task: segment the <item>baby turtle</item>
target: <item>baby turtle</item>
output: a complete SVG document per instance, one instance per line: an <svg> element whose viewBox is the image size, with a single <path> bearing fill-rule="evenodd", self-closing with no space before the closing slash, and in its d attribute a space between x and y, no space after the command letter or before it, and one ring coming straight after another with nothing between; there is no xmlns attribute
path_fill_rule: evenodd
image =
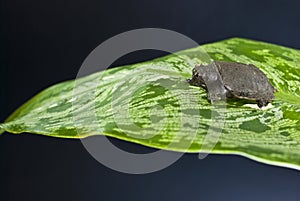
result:
<svg viewBox="0 0 300 201"><path fill-rule="evenodd" d="M211 101L215 101L221 99L223 94L225 98L237 98L251 100L255 100L260 108L268 105L268 103L275 99L274 94L276 90L271 84L265 74L255 66L251 64L244 64L240 63L219 61L216 61L207 65L197 65L193 70L193 74L192 78L187 81L194 86L202 86L208 90L208 97ZM208 88L209 83L214 83L209 86Z"/></svg>

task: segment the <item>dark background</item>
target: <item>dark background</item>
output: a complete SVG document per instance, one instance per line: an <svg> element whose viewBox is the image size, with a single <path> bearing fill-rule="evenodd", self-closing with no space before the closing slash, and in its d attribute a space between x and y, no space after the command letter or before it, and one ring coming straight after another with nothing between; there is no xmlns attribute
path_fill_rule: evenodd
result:
<svg viewBox="0 0 300 201"><path fill-rule="evenodd" d="M199 1L131 1L27 0L1 0L1 81L0 118L1 122L20 105L44 88L61 81L75 78L80 66L87 55L102 42L115 35L132 29L153 27L169 29L182 33L201 44L237 36L261 40L300 49L300 1L243 1L239 0L233 1L215 0ZM0 138L0 200L65 200L75 201L98 200L209 200L300 200L300 171L266 165L238 156L211 155L200 161L195 154L187 154L174 164L161 171L145 175L130 175L116 172L105 167L93 159L84 148L79 140L69 140L52 138L28 134L16 135L5 133ZM123 59L119 64L142 61L164 54L160 52L142 52ZM119 141L114 141L120 145L133 150L150 151L141 146Z"/></svg>

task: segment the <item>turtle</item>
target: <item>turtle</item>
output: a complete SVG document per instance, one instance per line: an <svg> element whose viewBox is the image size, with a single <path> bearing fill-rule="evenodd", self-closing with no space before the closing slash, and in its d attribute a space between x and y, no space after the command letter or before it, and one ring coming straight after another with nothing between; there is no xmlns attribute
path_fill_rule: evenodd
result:
<svg viewBox="0 0 300 201"><path fill-rule="evenodd" d="M194 86L203 87L208 91L208 98L211 102L226 98L236 98L241 99L252 100L256 101L259 108L261 108L268 105L271 101L275 99L274 93L277 91L272 85L265 74L259 68L252 64L246 64L234 62L220 61L215 61L207 65L202 64L194 66L192 73L193 73L192 78L187 80L189 84Z"/></svg>

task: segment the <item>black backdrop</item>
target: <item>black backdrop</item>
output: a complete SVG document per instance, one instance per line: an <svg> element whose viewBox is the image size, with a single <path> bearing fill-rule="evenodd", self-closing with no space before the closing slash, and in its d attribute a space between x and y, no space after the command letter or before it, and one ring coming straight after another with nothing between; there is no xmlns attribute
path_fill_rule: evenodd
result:
<svg viewBox="0 0 300 201"><path fill-rule="evenodd" d="M0 121L2 121L19 106L39 91L57 82L75 78L78 70L85 57L100 43L119 33L133 29L151 27L170 29L186 35L201 44L235 36L244 37L266 41L300 49L300 11L300 1L264 1L260 0L242 1L219 1L215 0L189 1L102 1L92 0L88 1L70 0L1 0L1 11L1 100ZM74 201L93 200L236 200L298 200L300 196L300 172L293 170L261 164L239 156L226 156L212 155L200 161L195 154L187 154L174 164L161 171L145 175L130 175L116 172L101 165L90 156L79 141L51 138L29 134L15 135L5 133L0 138L0 179L1 183L0 200L70 200ZM137 62L165 54L160 52L144 52L126 57L117 64ZM133 150L150 151L141 146L115 140L118 145Z"/></svg>

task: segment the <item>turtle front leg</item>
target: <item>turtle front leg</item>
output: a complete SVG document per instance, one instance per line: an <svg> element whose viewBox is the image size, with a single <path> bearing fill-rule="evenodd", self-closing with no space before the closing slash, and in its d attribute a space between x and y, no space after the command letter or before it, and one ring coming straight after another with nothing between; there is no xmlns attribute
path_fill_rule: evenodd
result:
<svg viewBox="0 0 300 201"><path fill-rule="evenodd" d="M269 101L265 100L261 99L263 100L257 100L257 104L259 108L260 108L264 107L268 105Z"/></svg>
<svg viewBox="0 0 300 201"><path fill-rule="evenodd" d="M211 101L209 102L214 102L224 100L226 101L227 93L227 91L221 82L217 81L213 82L208 82L206 83L206 87L208 94L208 99Z"/></svg>

